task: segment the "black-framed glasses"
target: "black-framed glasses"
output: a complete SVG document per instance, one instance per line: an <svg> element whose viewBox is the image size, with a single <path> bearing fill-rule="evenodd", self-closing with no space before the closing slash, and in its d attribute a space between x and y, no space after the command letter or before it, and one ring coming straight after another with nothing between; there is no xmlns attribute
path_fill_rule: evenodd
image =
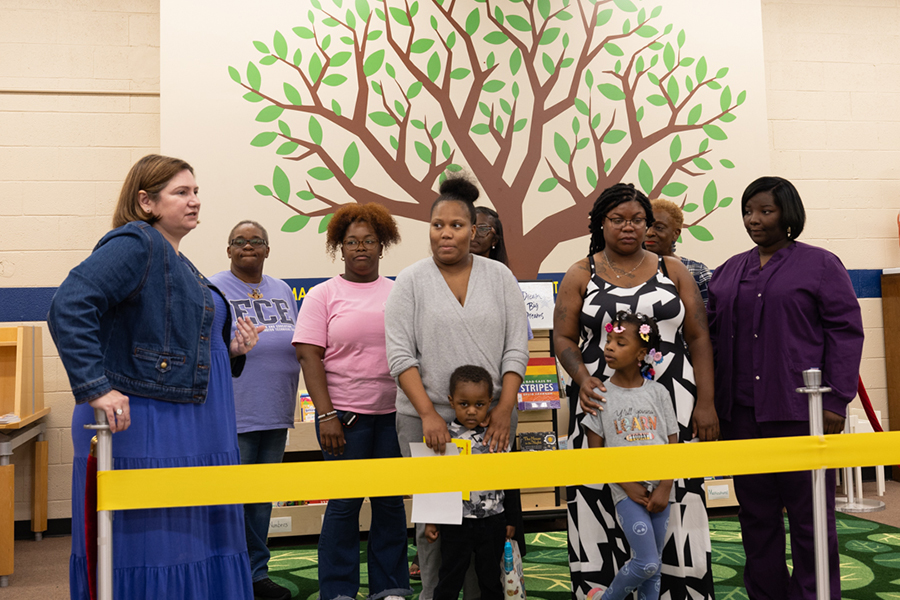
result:
<svg viewBox="0 0 900 600"><path fill-rule="evenodd" d="M231 245L239 248L243 247L249 243L252 247L259 248L257 247L267 246L267 241L261 238L253 238L249 240L242 238L236 238L230 241Z"/></svg>
<svg viewBox="0 0 900 600"><path fill-rule="evenodd" d="M371 238L368 238L363 240L358 240L352 239L343 241L341 244L351 250L356 249L362 243L366 249L373 249L379 244L379 240Z"/></svg>
<svg viewBox="0 0 900 600"><path fill-rule="evenodd" d="M476 225L476 231L475 235L478 237L485 237L494 231L494 228L488 224Z"/></svg>
<svg viewBox="0 0 900 600"><path fill-rule="evenodd" d="M616 228L620 228L624 227L629 222L633 227L640 228L645 226L648 220L644 217L637 217L630 219L626 219L619 217L612 218L610 217L606 217L609 222Z"/></svg>

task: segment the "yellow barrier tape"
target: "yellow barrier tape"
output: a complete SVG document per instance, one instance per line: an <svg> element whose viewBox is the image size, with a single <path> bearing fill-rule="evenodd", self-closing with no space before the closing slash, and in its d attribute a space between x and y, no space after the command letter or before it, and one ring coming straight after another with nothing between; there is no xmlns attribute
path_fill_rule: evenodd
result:
<svg viewBox="0 0 900 600"><path fill-rule="evenodd" d="M533 488L628 481L764 473L900 463L900 432L682 444L628 448L610 448L447 457L407 458L233 466L106 471L98 474L98 510L113 510L267 502L271 501L401 495L467 490Z"/></svg>

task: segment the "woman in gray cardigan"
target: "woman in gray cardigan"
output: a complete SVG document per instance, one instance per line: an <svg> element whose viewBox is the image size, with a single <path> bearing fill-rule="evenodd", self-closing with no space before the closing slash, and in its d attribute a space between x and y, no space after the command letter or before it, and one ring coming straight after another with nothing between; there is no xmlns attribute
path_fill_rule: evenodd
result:
<svg viewBox="0 0 900 600"><path fill-rule="evenodd" d="M430 229L432 257L424 259L403 270L397 278L386 305L385 320L387 354L391 373L399 382L396 405L398 437L403 455L410 456L409 443L424 441L429 447L441 453L451 438L446 425L456 416L448 401L450 375L459 365L472 364L484 367L494 378L495 397L489 416L485 443L494 451L506 451L515 434L517 393L528 361L527 332L525 306L515 277L503 263L470 254L469 245L474 236L476 218L474 204L479 190L464 178L450 178L440 186L440 195L432 206ZM417 539L423 589L420 598L430 600L437 581L440 558L439 541L431 544L424 539L424 527L417 525Z"/></svg>

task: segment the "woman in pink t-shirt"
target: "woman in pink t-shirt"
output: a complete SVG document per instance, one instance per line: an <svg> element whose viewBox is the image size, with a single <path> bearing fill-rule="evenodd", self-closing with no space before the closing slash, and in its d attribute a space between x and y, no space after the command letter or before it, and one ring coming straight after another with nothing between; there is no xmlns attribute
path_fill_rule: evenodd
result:
<svg viewBox="0 0 900 600"><path fill-rule="evenodd" d="M379 275L379 260L384 250L401 240L394 219L382 205L371 203L366 205L348 204L338 209L328 226L326 248L333 257L339 249L345 272L312 288L301 305L293 341L309 393L317 412L316 428L325 461L401 457L395 423L396 384L389 371L385 347L384 306L394 282ZM368 541L369 596L393 600L411 594L407 562L407 537L405 507L401 496L371 498L372 517ZM356 597L359 589L359 514L363 498L329 500L323 522L318 551L320 600Z"/></svg>

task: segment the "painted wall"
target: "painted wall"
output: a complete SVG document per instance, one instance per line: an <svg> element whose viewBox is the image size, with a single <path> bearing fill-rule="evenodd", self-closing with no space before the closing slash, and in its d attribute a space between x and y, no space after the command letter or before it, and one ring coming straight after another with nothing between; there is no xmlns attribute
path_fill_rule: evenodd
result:
<svg viewBox="0 0 900 600"><path fill-rule="evenodd" d="M4 232L0 252L0 288L55 287L106 230L122 177L137 158L160 147L159 97L153 95L73 94L71 90L157 92L159 88L159 0L97 0L89 4L59 0L5 0L0 6L0 222ZM783 0L761 2L766 78L769 154L772 171L796 182L810 214L803 240L834 250L851 270L900 266L896 222L900 188L895 169L900 160L900 9L894 1L860 0L789 2ZM71 445L68 428L72 405L67 380L48 334L44 335L46 403L50 405L50 518L69 517ZM880 300L861 300L867 332L862 374L876 407L886 415L885 372ZM17 451L16 519L28 520L29 455ZM9 93L21 89L56 93Z"/></svg>

